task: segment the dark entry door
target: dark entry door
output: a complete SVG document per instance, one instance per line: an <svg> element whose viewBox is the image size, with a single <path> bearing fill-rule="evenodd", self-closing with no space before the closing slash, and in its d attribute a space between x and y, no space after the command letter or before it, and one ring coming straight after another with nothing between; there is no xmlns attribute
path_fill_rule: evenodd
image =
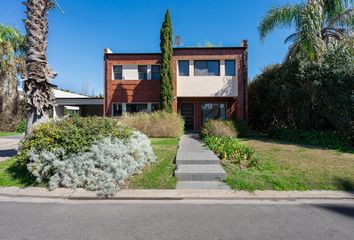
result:
<svg viewBox="0 0 354 240"><path fill-rule="evenodd" d="M194 130L194 104L192 103L181 103L181 114L184 119L185 123L185 130Z"/></svg>

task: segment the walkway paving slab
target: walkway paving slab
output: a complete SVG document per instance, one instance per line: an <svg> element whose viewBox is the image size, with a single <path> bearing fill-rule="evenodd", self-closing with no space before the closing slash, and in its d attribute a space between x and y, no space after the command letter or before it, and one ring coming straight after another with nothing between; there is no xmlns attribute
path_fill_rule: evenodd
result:
<svg viewBox="0 0 354 240"><path fill-rule="evenodd" d="M217 181L179 181L178 180L176 189L230 189L230 187L225 184L225 183Z"/></svg>
<svg viewBox="0 0 354 240"><path fill-rule="evenodd" d="M177 170L175 171L175 175L178 181L216 181L225 179L226 175L226 173L220 164L183 164L177 166Z"/></svg>

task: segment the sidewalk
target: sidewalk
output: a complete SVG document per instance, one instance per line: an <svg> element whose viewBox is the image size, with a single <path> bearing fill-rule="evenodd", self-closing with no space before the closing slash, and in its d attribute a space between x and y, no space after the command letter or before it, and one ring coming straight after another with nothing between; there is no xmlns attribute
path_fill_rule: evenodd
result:
<svg viewBox="0 0 354 240"><path fill-rule="evenodd" d="M17 153L18 145L24 136L23 134L19 134L19 135L8 136L0 137L0 162L4 161L11 157L16 155Z"/></svg>
<svg viewBox="0 0 354 240"><path fill-rule="evenodd" d="M238 191L219 189L203 189L157 190L151 189L142 190L138 189L134 190L125 189L120 191L114 196L108 199L123 200L181 200L185 199L208 200L285 200L308 199L326 199L330 200L341 199L350 199L354 200L354 192L336 191L256 191L254 192ZM51 191L46 188L36 187L27 188L9 187L0 188L0 196L7 197L22 197L45 198L71 199L76 200L91 200L98 199L95 192L85 190L80 188L75 190L71 189L61 188Z"/></svg>

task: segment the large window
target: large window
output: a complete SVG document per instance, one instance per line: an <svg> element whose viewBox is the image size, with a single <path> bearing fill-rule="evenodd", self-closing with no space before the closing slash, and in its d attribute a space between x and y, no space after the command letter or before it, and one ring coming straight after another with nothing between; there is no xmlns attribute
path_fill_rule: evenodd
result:
<svg viewBox="0 0 354 240"><path fill-rule="evenodd" d="M201 104L202 120L202 124L204 124L207 120L212 119L226 119L226 104L222 103L218 104L212 103L203 103L205 104Z"/></svg>
<svg viewBox="0 0 354 240"><path fill-rule="evenodd" d="M236 71L235 70L235 60L225 60L225 75L228 76L235 76Z"/></svg>
<svg viewBox="0 0 354 240"><path fill-rule="evenodd" d="M120 103L113 103L112 110L112 116L122 116L123 111L122 104Z"/></svg>
<svg viewBox="0 0 354 240"><path fill-rule="evenodd" d="M151 103L151 112L152 112L160 110L160 104L158 103Z"/></svg>
<svg viewBox="0 0 354 240"><path fill-rule="evenodd" d="M151 79L154 80L160 80L160 65L152 65L151 68Z"/></svg>
<svg viewBox="0 0 354 240"><path fill-rule="evenodd" d="M138 65L138 79L141 80L147 80L147 66L145 65Z"/></svg>
<svg viewBox="0 0 354 240"><path fill-rule="evenodd" d="M197 60L195 61L194 62L194 75L197 76L220 76L220 61L216 60L211 60L205 61Z"/></svg>
<svg viewBox="0 0 354 240"><path fill-rule="evenodd" d="M120 65L115 65L117 66L113 66L114 80L121 80L122 78L122 66Z"/></svg>
<svg viewBox="0 0 354 240"><path fill-rule="evenodd" d="M179 76L189 76L189 61L187 60L179 60L178 63L179 72Z"/></svg>
<svg viewBox="0 0 354 240"><path fill-rule="evenodd" d="M145 111L147 112L148 110L148 104L126 104L126 112L129 113L133 113Z"/></svg>

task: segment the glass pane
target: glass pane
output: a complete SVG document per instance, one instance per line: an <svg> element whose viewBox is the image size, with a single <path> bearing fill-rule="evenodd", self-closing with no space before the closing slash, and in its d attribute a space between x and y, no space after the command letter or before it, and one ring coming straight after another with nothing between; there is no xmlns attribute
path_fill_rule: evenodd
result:
<svg viewBox="0 0 354 240"><path fill-rule="evenodd" d="M202 124L204 124L207 120L212 119L226 119L226 109L225 104L217 104L207 103L201 105L202 117Z"/></svg>
<svg viewBox="0 0 354 240"><path fill-rule="evenodd" d="M138 68L138 76L139 80L146 80L147 78L147 66L145 65L139 65Z"/></svg>
<svg viewBox="0 0 354 240"><path fill-rule="evenodd" d="M235 76L235 61L233 60L226 60L225 63L225 75L228 76Z"/></svg>
<svg viewBox="0 0 354 240"><path fill-rule="evenodd" d="M160 80L160 65L152 65L152 72L151 79L154 80Z"/></svg>
<svg viewBox="0 0 354 240"><path fill-rule="evenodd" d="M208 74L207 61L194 61L195 72L195 76L207 76Z"/></svg>
<svg viewBox="0 0 354 240"><path fill-rule="evenodd" d="M121 80L122 78L122 66L113 66L114 78L116 80Z"/></svg>
<svg viewBox="0 0 354 240"><path fill-rule="evenodd" d="M211 76L218 76L220 75L219 70L219 61L208 61L208 75Z"/></svg>
<svg viewBox="0 0 354 240"><path fill-rule="evenodd" d="M189 61L187 60L181 60L178 62L179 66L179 76L189 76Z"/></svg>
<svg viewBox="0 0 354 240"><path fill-rule="evenodd" d="M115 116L122 116L122 104L113 104L112 109L112 115Z"/></svg>
<svg viewBox="0 0 354 240"><path fill-rule="evenodd" d="M157 111L160 110L160 104L158 103L152 103L151 106L151 112Z"/></svg>
<svg viewBox="0 0 354 240"><path fill-rule="evenodd" d="M147 104L126 104L126 112L129 113L134 113L143 111L147 111L148 107L147 109Z"/></svg>

